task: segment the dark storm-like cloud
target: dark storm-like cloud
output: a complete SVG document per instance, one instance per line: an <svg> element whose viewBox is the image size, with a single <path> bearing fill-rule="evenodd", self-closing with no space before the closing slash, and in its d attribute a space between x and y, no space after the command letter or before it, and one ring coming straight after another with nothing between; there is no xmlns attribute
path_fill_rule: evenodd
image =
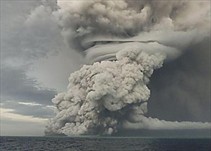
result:
<svg viewBox="0 0 211 151"><path fill-rule="evenodd" d="M1 31L1 57L0 61L1 65L0 69L1 85L0 96L1 94L1 108L3 112L1 118L1 127L4 135L17 135L24 135L28 134L35 135L41 135L40 133L45 127L41 124L37 124L36 122L44 121L44 119L53 116L53 111L51 105L51 100L54 96L56 92L55 88L61 83L65 85L66 80L59 82L62 76L68 76L70 73L64 74L62 71L69 67L68 64L65 68L62 64L64 63L71 64L71 71L78 63L73 64L69 61L71 57L77 60L76 55L61 53L61 50L68 50L64 47L64 43L57 25L52 17L52 12L55 8L56 0L28 0L24 1L16 0L3 0L1 3L0 15ZM54 81L57 80L52 87L48 85L42 84L48 81ZM39 75L48 77L41 82L39 78ZM7 113L13 113L14 118L7 117ZM49 57L51 61L49 64L39 60L45 60L48 62ZM38 70L33 68L34 66L38 66ZM59 71L54 68L59 66ZM34 117L39 117L34 120L33 122ZM33 71L32 75L28 74ZM66 59L62 59L65 55ZM60 57L63 61L63 62L60 61Z"/></svg>
<svg viewBox="0 0 211 151"><path fill-rule="evenodd" d="M54 90L50 90L46 89L38 88L38 85L36 81L27 77L25 74L25 71L22 69L13 68L9 67L2 67L1 70L1 94L2 100L19 100L36 102L42 104L50 104L50 101L52 98L56 93Z"/></svg>
<svg viewBox="0 0 211 151"><path fill-rule="evenodd" d="M211 121L210 106L210 79L211 75L210 54L210 38L208 38L199 44L189 47L184 55L177 59L163 66L163 68L156 70L151 79L150 86L152 93L149 102L149 112L151 116L153 116L168 120L176 120L183 121L181 120L202 121Z"/></svg>

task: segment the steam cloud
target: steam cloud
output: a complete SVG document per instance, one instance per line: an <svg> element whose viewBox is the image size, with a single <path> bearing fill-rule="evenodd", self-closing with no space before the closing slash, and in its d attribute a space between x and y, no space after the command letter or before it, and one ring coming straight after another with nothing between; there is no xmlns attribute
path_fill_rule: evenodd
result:
<svg viewBox="0 0 211 151"><path fill-rule="evenodd" d="M155 69L162 67L163 63L173 60L180 56L188 46L199 42L209 36L210 8L206 1L197 1L191 2L182 0L180 1L159 1L155 0L133 1L128 0L116 1L105 1L101 0L85 1L66 1L58 0L58 4L60 8L55 14L57 18L63 34L69 44L85 54L86 58L91 65L85 65L78 71L72 74L69 79L69 84L66 92L58 94L52 101L58 109L57 115L50 120L46 130L46 134L63 134L67 135L90 134L111 134L117 132L119 128L134 129L192 129L211 128L211 123L191 122L173 122L147 117L147 101L150 96L150 91L147 86L150 77Z"/></svg>

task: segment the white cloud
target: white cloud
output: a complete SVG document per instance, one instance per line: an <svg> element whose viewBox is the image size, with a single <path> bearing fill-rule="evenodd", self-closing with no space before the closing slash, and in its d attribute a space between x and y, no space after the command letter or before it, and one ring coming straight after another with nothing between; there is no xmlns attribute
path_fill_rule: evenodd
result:
<svg viewBox="0 0 211 151"><path fill-rule="evenodd" d="M18 121L25 122L40 123L44 123L48 120L45 118L39 118L31 116L21 115L22 114L11 113L15 110L14 109L10 109L0 108L1 112L1 120L8 119L6 120Z"/></svg>
<svg viewBox="0 0 211 151"><path fill-rule="evenodd" d="M30 106L42 106L42 104L40 104L33 102L18 102L18 104L20 104Z"/></svg>
<svg viewBox="0 0 211 151"><path fill-rule="evenodd" d="M3 136L39 136L44 135L44 128L46 124L47 120L46 118L39 118L31 116L21 115L22 114L11 113L15 110L11 109L0 108L0 116L1 120L0 125L0 135Z"/></svg>

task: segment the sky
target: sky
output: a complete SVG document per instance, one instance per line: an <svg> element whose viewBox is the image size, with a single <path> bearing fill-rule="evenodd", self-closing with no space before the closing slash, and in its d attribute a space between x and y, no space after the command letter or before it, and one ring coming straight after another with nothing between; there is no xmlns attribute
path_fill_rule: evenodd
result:
<svg viewBox="0 0 211 151"><path fill-rule="evenodd" d="M14 136L37 136L44 135L44 130L49 118L55 116L55 108L51 101L57 93L65 91L68 84L68 79L69 75L80 68L85 62L82 55L78 52L69 47L61 33L61 30L52 14L56 7L55 0L1 0L1 52L0 65L1 73L1 93L0 97L1 103L0 125L1 129L0 134ZM210 122L210 37L196 45L189 47L187 53L174 61L169 63L162 68L155 71L151 78L149 86L152 92L149 101L149 116L166 120Z"/></svg>
<svg viewBox="0 0 211 151"><path fill-rule="evenodd" d="M66 89L69 74L79 68L83 62L81 55L73 51L71 51L65 43L62 36L61 36L59 28L52 18L50 11L45 8L45 2L38 0L1 0L1 79L1 135L44 135L45 126L48 118L54 116L54 108L51 100L55 95L56 93Z"/></svg>

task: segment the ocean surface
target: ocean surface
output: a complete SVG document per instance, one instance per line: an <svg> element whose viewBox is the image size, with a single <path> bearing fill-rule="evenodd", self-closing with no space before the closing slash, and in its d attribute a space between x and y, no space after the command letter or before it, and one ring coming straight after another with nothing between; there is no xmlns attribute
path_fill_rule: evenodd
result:
<svg viewBox="0 0 211 151"><path fill-rule="evenodd" d="M6 137L2 136L0 139L0 151L211 151L211 138L190 138L186 139L176 138L151 138L129 137Z"/></svg>

